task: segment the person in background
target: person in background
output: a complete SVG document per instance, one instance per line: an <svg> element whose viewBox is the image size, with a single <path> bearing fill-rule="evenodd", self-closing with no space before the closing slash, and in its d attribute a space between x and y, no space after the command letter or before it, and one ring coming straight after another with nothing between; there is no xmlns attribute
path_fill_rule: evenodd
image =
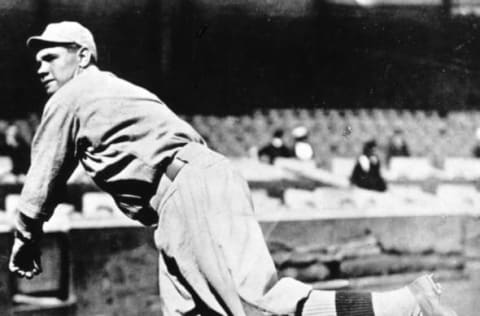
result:
<svg viewBox="0 0 480 316"><path fill-rule="evenodd" d="M6 120L4 120L0 119L0 156L5 156L6 154L6 139L5 141L6 135L6 131L8 127L11 124Z"/></svg>
<svg viewBox="0 0 480 316"><path fill-rule="evenodd" d="M356 162L350 178L351 184L358 187L369 190L382 191L382 192L387 190L387 186L385 181L381 174L381 165L377 150L377 145L375 140L370 140L365 143L363 147L363 153L358 158Z"/></svg>
<svg viewBox="0 0 480 316"><path fill-rule="evenodd" d="M293 150L293 156L298 159L304 161L311 161L314 157L314 153L313 146L308 142L309 133L307 128L303 126L298 126L292 130L292 135L294 139Z"/></svg>
<svg viewBox="0 0 480 316"><path fill-rule="evenodd" d="M292 149L288 147L285 143L284 138L284 131L281 129L276 129L273 134L272 138L269 144L266 145L259 149L258 154L259 159L263 161L266 159L268 163L273 164L276 158L281 157L287 158L293 156Z"/></svg>
<svg viewBox="0 0 480 316"><path fill-rule="evenodd" d="M476 129L475 136L475 140L476 138L475 144L472 150L472 154L474 158L480 158L480 127Z"/></svg>
<svg viewBox="0 0 480 316"><path fill-rule="evenodd" d="M7 128L5 132L5 155L11 158L12 164L12 168L11 172L13 175L22 177L26 174L30 165L30 145L21 134L19 128L16 124L10 124Z"/></svg>
<svg viewBox="0 0 480 316"><path fill-rule="evenodd" d="M409 157L410 155L409 147L404 137L404 132L400 129L395 129L393 134L389 140L387 147L386 156L387 165L389 165L392 157Z"/></svg>
<svg viewBox="0 0 480 316"><path fill-rule="evenodd" d="M30 136L30 139L32 139L40 123L40 119L38 114L33 112L32 112L28 114L26 120L26 124L27 124Z"/></svg>

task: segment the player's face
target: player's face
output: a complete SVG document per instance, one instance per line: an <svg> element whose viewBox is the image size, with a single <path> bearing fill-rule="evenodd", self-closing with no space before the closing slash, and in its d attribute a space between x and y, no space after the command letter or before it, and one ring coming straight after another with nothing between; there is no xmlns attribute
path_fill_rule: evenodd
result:
<svg viewBox="0 0 480 316"><path fill-rule="evenodd" d="M79 67L80 58L79 58L76 50L61 46L57 46L53 47L49 47L39 50L36 55L36 60L38 64L38 68L37 72L44 87L47 94L53 94L61 87L75 76Z"/></svg>

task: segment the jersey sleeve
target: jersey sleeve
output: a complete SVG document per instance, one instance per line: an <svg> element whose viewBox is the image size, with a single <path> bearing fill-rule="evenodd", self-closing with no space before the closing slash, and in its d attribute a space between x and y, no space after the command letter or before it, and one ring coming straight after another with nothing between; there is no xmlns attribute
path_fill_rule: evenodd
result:
<svg viewBox="0 0 480 316"><path fill-rule="evenodd" d="M61 199L65 189L68 178L73 171L77 163L75 155L75 137L78 127L78 123L74 111L68 106L48 103L45 108L40 125L37 130L32 144L31 163L21 194L20 200L17 208L19 212L31 218L46 221L51 217L54 209Z"/></svg>

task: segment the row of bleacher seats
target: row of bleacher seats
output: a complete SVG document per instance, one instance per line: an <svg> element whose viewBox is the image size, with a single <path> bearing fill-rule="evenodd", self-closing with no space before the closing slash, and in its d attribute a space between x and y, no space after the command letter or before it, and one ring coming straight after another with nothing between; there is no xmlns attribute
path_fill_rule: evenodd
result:
<svg viewBox="0 0 480 316"><path fill-rule="evenodd" d="M322 187L311 190L289 188L285 190L283 199L270 196L266 190L252 190L252 199L257 214L276 214L280 213L301 214L306 211L312 214L338 217L349 212L354 215L383 216L430 215L436 214L461 215L480 215L480 194L474 185L440 184L434 192L426 192L419 186L392 186L388 192L382 193L353 188L338 188ZM86 220L117 219L131 224L135 224L121 213L108 194L100 192L85 192L82 197L82 208L77 210L70 204L60 204L55 211L53 221L64 220ZM19 194L10 194L5 197L5 212L1 214L4 218L12 218L19 198Z"/></svg>
<svg viewBox="0 0 480 316"><path fill-rule="evenodd" d="M206 138L211 147L231 157L248 157L252 148L261 146L269 142L274 129L283 128L287 133L287 141L289 141L287 132L300 125L307 127L311 133L309 139L315 150L317 164L341 176L348 176L353 168L354 158L360 153L364 141L375 137L382 150L395 129L399 128L404 131L412 156L408 159L393 159L386 174L387 179L394 180L399 178L417 180L433 177L445 179L476 179L480 177L480 162L471 158L471 151L475 143L475 133L480 124L480 111L453 111L441 116L436 111L377 109L348 109L344 110L292 108L261 110L248 114L233 116L222 116L196 115L183 117L188 121ZM12 164L8 157L0 157L0 177L11 168ZM29 124L18 124L26 129Z"/></svg>
<svg viewBox="0 0 480 316"><path fill-rule="evenodd" d="M445 157L440 165L434 163L431 159L424 157L393 157L389 166L383 170L383 174L387 181L423 181L434 178L439 180L448 181L454 180L473 181L480 180L480 159L467 157ZM355 158L347 157L333 157L331 160L331 172L336 175L343 177L349 177L353 169L355 162Z"/></svg>
<svg viewBox="0 0 480 316"><path fill-rule="evenodd" d="M246 158L232 159L235 168L251 183L254 204L258 212L289 212L293 211L332 212L333 216L338 212L350 211L376 214L390 213L394 214L415 213L422 214L441 211L446 213L457 212L465 214L480 211L480 196L475 181L462 181L454 182L437 181L433 186L426 181L415 179L409 182L390 182L387 193L377 193L350 187L346 179L347 175L340 174L348 169L346 158L341 158L344 165L338 165L338 170L329 173L317 168L312 164L291 160L280 160L273 165ZM120 212L109 195L101 192L91 185L72 182L67 197L69 205L62 204L56 212L57 217L84 219L122 219L129 222ZM21 184L0 185L0 199L6 212L1 214L10 217L18 200ZM420 160L416 162L418 170L406 164L403 170L412 172L417 176L426 169ZM476 160L477 166L470 166L480 178L480 160ZM318 182L315 186L309 186L305 179L312 179ZM458 164L468 167L465 163ZM271 188L275 189L272 195Z"/></svg>
<svg viewBox="0 0 480 316"><path fill-rule="evenodd" d="M418 157L396 157L391 160L390 167L382 170L382 173L387 181L392 184L401 184L424 185L430 183L434 183L438 184L443 183L472 184L479 183L480 177L480 159L460 157L447 157L441 167L434 166L428 158ZM310 179L316 182L339 187L344 187L349 185L349 178L352 172L356 159L351 157L333 157L330 170L315 167L315 165L306 163L299 162L295 164L285 164L291 159L279 159L273 166L248 158L242 158L232 159L235 166L244 176L251 183L262 183L285 181L295 182L296 178Z"/></svg>
<svg viewBox="0 0 480 316"><path fill-rule="evenodd" d="M435 165L429 158L423 157L393 157L388 168L382 168L382 173L387 181L404 181L419 182L431 179L436 179L440 181L476 181L480 180L480 159L465 157L446 157L441 166ZM237 168L243 172L246 178L252 182L267 182L272 179L277 180L285 179L290 180L294 180L292 176L281 169L285 167L278 167L270 166L250 158L232 158L233 161ZM306 169L303 173L309 175L321 172L330 172L333 176L346 181L350 177L356 161L355 157L331 157L329 168L324 169L320 169L313 166ZM11 183L18 182L18 177L14 177L12 182L9 172L13 166L9 157L0 156L0 183ZM88 177L84 174L83 170L80 166L72 176L71 183L85 182ZM319 175L324 177L329 175Z"/></svg>
<svg viewBox="0 0 480 316"><path fill-rule="evenodd" d="M425 192L420 186L392 186L388 192L382 193L353 188L347 189L321 187L312 191L290 188L285 191L283 204L277 200L269 197L267 193L259 191L253 193L253 199L255 207L257 213L287 212L293 214L305 213L335 217L346 215L351 216L414 216L439 214L448 215L480 215L480 195L477 189L472 185L440 184L434 192Z"/></svg>
<svg viewBox="0 0 480 316"><path fill-rule="evenodd" d="M480 111L454 111L442 116L434 111L379 109L363 109L347 110L303 109L273 109L258 111L247 115L218 117L197 115L185 117L200 133L206 137L212 147L230 156L247 156L250 148L263 145L269 141L274 130L281 127L287 132L299 125L306 126L310 131L310 140L316 151L317 158L327 160L332 156L354 156L360 153L364 141L374 137L382 148L395 129L403 129L413 156L470 156L475 140L475 129L480 126ZM345 133L346 129L351 129L351 133Z"/></svg>
<svg viewBox="0 0 480 316"><path fill-rule="evenodd" d="M364 141L375 137L381 148L385 145L395 129L399 128L403 130L413 156L429 157L434 156L455 156L466 157L471 155L471 150L475 141L475 131L480 125L480 111L471 110L455 111L442 115L435 111L383 109L347 109L343 110L329 109L317 109L292 108L288 109L267 109L241 115L221 116L204 115L182 116L188 121L206 138L212 147L229 156L238 157L248 156L250 148L259 146L268 143L274 130L282 127L287 133L299 125L307 127L310 132L310 140L316 151L317 158L320 162L329 160L330 156L355 156L360 153ZM25 139L30 142L34 126L25 119L15 121ZM345 133L346 129L352 132Z"/></svg>

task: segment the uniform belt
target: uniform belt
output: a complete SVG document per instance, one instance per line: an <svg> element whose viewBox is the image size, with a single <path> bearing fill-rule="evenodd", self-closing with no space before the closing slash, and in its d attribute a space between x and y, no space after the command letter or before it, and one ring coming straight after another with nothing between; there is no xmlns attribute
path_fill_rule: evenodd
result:
<svg viewBox="0 0 480 316"><path fill-rule="evenodd" d="M166 167L165 170L165 174L170 181L174 181L176 177L180 171L186 164L187 163L183 161L178 158L174 157Z"/></svg>

